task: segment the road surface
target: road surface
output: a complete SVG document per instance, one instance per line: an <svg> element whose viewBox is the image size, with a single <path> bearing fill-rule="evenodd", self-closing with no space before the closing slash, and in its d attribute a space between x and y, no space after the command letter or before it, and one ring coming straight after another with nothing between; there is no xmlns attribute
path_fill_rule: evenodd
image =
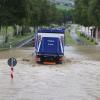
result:
<svg viewBox="0 0 100 100"><path fill-rule="evenodd" d="M4 52L0 52L0 100L100 100L100 54L99 52L100 48L91 47L84 47L83 49L79 47L72 47L68 46L70 47L65 47L65 60L64 64L60 65L39 65L34 62L34 57L32 57L32 54L33 48L22 48L14 50L15 49ZM8 65L7 64L7 59L12 56L16 58L17 58L18 62L17 66L14 69L14 78L15 79L11 80L10 75L10 69ZM91 53L87 53L90 51L91 49ZM29 59L29 62L28 60L24 59ZM95 55L90 55L93 54Z"/></svg>
<svg viewBox="0 0 100 100"><path fill-rule="evenodd" d="M72 25L72 28L70 34L73 40L75 40L78 45L84 45L86 43L84 41L80 39L80 38L77 34L77 26L76 25Z"/></svg>

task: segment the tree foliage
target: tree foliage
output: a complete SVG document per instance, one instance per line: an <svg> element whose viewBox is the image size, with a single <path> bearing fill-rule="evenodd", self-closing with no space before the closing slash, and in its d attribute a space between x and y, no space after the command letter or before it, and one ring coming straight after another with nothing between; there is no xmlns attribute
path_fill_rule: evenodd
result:
<svg viewBox="0 0 100 100"><path fill-rule="evenodd" d="M75 3L74 17L74 21L79 24L86 26L94 25L95 26L100 26L100 0L76 0Z"/></svg>
<svg viewBox="0 0 100 100"><path fill-rule="evenodd" d="M100 0L90 0L89 6L90 6L88 9L88 14L91 19L92 20L89 19L92 25L94 25L98 27L100 27Z"/></svg>
<svg viewBox="0 0 100 100"><path fill-rule="evenodd" d="M64 12L59 10L55 7L56 6L47 0L0 0L0 24L3 25L12 25L16 24L21 25L31 25L36 26L45 25L49 25L53 23L55 23L59 24L64 23L62 22L67 20L63 20L65 16L63 13Z"/></svg>

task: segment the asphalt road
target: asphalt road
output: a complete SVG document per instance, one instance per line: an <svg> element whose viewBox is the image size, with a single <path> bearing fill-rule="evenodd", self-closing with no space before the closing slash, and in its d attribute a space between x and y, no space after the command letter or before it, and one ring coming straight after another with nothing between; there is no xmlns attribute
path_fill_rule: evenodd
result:
<svg viewBox="0 0 100 100"><path fill-rule="evenodd" d="M86 43L84 41L80 39L76 32L77 26L73 25L70 33L72 38L75 40L78 45L84 45Z"/></svg>

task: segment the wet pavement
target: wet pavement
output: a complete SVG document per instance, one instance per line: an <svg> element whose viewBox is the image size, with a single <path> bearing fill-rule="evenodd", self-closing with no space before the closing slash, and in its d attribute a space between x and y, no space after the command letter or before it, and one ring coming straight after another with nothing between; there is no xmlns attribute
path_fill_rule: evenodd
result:
<svg viewBox="0 0 100 100"><path fill-rule="evenodd" d="M81 40L79 36L77 34L77 26L75 25L73 25L71 30L70 34L73 40L75 40L78 45L82 45L87 44L82 40Z"/></svg>
<svg viewBox="0 0 100 100"><path fill-rule="evenodd" d="M39 65L35 63L34 63L32 55L33 48L25 48L14 50L15 49L8 51L4 52L0 52L0 59L1 57L0 64L0 100L100 100L100 59L98 59L100 54L99 47L75 47L67 46L69 47L65 47L65 60L64 64L60 65ZM10 56L16 57L18 61L17 65L14 69L14 78L12 81L10 78L10 69L7 64L7 60ZM22 60L25 58L30 59L30 62L24 61Z"/></svg>

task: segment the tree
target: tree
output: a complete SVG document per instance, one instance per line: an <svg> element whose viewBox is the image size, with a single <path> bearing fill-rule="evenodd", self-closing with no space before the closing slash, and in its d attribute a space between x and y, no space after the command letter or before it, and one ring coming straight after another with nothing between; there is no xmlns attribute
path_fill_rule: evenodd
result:
<svg viewBox="0 0 100 100"><path fill-rule="evenodd" d="M54 4L47 0L0 0L0 23L2 26L6 26L13 25L11 26L19 25L23 27L25 31L26 28L27 30L27 27L31 25L35 27L41 26L44 25L49 25L53 23L60 23L58 24L65 23L66 21L66 11L62 11L57 9L55 5L56 4Z"/></svg>
<svg viewBox="0 0 100 100"><path fill-rule="evenodd" d="M74 18L75 22L82 25L90 27L89 26L91 25L96 27L96 40L97 42L98 34L97 36L98 32L98 28L100 27L100 12L99 14L100 10L100 6L98 5L100 5L100 1L98 0L76 0L75 5L76 3L75 8L75 14L74 12L75 16L74 14L75 17Z"/></svg>
<svg viewBox="0 0 100 100"><path fill-rule="evenodd" d="M91 0L89 4L89 12L88 10L89 15L89 19L92 25L98 26L99 28L100 24L100 0Z"/></svg>
<svg viewBox="0 0 100 100"><path fill-rule="evenodd" d="M90 21L92 25L96 27L96 42L98 42L98 29L100 29L100 8L99 4L100 6L100 1L98 0L91 0L89 4L89 13L88 11L89 15L89 21Z"/></svg>
<svg viewBox="0 0 100 100"><path fill-rule="evenodd" d="M75 10L74 17L74 21L79 24L86 26L89 26L90 25L88 15L88 14L89 0L76 0L75 5Z"/></svg>

